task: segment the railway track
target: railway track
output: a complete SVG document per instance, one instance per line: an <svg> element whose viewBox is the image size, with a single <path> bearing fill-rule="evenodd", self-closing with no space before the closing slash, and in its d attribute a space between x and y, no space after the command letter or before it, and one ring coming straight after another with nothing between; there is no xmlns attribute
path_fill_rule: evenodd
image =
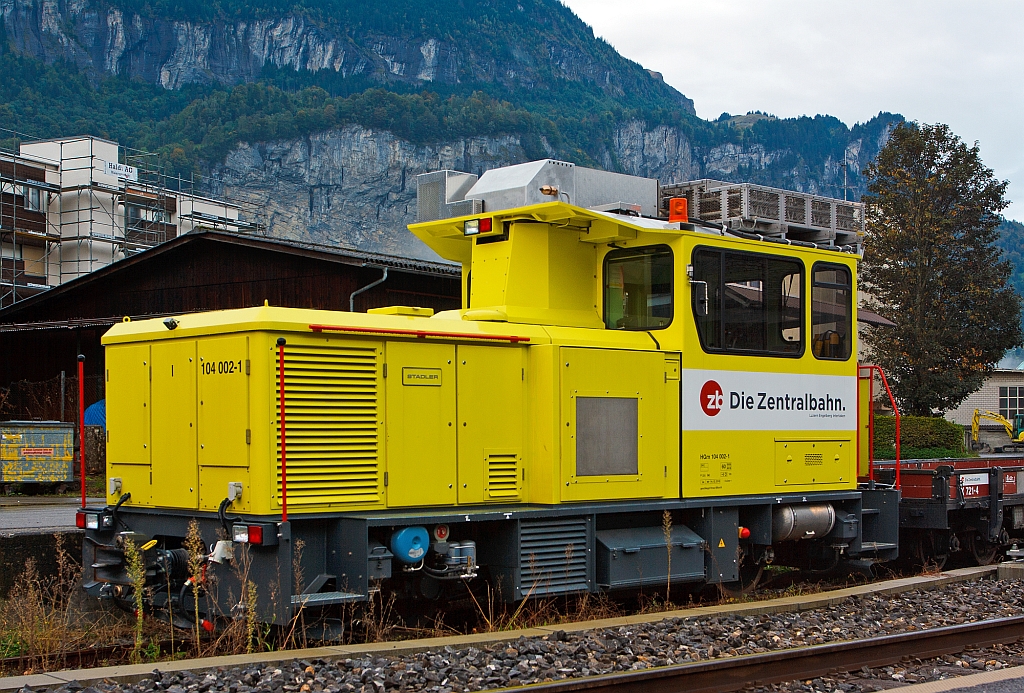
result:
<svg viewBox="0 0 1024 693"><path fill-rule="evenodd" d="M1024 641L1024 616L1019 616L1024 599L1024 586L991 582L961 584L956 574L953 584L934 585L934 592L924 594L925 584L895 584L882 588L859 588L839 594L811 596L777 611L770 602L736 606L738 613L698 610L686 617L594 624L595 628L544 628L537 632L463 641L391 643L269 653L243 663L216 658L156 663L126 668L115 677L128 693L157 693L160 687L147 679L155 666L185 690L212 675L223 681L246 680L242 693L293 682L296 686L316 679L328 690L345 690L348 683L358 688L372 678L381 690L424 690L443 680L451 690L473 691L492 685L582 691L612 686L667 690L732 691L754 684L794 681L887 666L912 658L916 681L935 656L957 654L956 667L976 664L977 652L996 644ZM117 645L64 652L45 660L13 657L1 661L9 673L121 664L132 649L129 642ZM57 680L75 680L107 690L109 671L83 669L55 674ZM659 663L659 668L631 671L640 662ZM7 689L0 678L0 691L22 689L24 680ZM52 677L30 685L52 688ZM989 620L947 625L971 617ZM1013 650L1019 665L1023 653L1019 644ZM860 681L856 672L843 680ZM735 630L750 631L741 639ZM959 676L960 669L944 673Z"/></svg>
<svg viewBox="0 0 1024 693"><path fill-rule="evenodd" d="M119 643L53 653L46 655L25 655L0 658L0 672L22 671L29 667L39 667L42 663L44 671L52 669L54 664L61 669L86 669L108 664L118 664L128 662L134 648L132 643ZM170 651L171 640L155 643L165 655Z"/></svg>
<svg viewBox="0 0 1024 693"><path fill-rule="evenodd" d="M966 648L1014 642L1024 637L1024 616L985 620L973 623L754 655L749 655L615 674L530 685L530 693L567 693L579 691L590 693L724 693L751 686L814 678L832 673L894 664L907 659L924 659L958 652Z"/></svg>

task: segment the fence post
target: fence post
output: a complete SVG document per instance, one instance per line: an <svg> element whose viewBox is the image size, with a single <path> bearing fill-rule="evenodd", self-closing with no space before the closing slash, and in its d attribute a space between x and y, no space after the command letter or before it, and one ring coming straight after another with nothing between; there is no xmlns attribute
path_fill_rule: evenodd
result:
<svg viewBox="0 0 1024 693"><path fill-rule="evenodd" d="M78 381L79 437L81 500L81 506L84 510L86 506L86 449L84 415L84 364L85 356L80 353L77 357L78 361Z"/></svg>

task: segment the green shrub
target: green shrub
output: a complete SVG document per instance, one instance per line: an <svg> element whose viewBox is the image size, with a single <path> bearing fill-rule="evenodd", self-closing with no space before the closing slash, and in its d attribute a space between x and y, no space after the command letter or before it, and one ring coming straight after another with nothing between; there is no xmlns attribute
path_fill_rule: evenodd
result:
<svg viewBox="0 0 1024 693"><path fill-rule="evenodd" d="M901 459L932 459L944 457L963 457L966 453L964 442L964 428L941 417L902 416L901 421ZM895 418L891 416L883 416L875 415L874 420L874 455L876 459L893 459L895 455Z"/></svg>

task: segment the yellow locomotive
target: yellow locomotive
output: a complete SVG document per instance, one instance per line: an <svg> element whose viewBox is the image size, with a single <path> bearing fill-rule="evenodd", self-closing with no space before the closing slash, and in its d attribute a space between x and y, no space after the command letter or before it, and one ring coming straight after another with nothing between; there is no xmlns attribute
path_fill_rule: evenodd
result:
<svg viewBox="0 0 1024 693"><path fill-rule="evenodd" d="M445 171L420 176L419 221L409 229L438 254L463 266L463 309L441 313L395 306L364 314L263 307L121 323L106 334L109 506L85 510L87 586L93 594L122 598L130 588L122 556L125 537L144 545L152 581L171 585L164 602L186 599L183 542L189 520L197 518L210 553L204 579L220 573L220 593L205 587L210 618L236 607L232 559L244 545L249 575L261 589L261 618L283 623L300 607L322 608L365 599L378 588L417 598L443 597L474 579L492 581L508 599L688 582L744 588L768 562L827 568L840 560L869 561L896 557L897 492L857 486L867 460L859 451L855 311L857 252L828 244L774 239L718 224L659 217L663 201L656 181L543 160L486 172L480 177ZM292 585L295 540L301 539L304 585Z"/></svg>

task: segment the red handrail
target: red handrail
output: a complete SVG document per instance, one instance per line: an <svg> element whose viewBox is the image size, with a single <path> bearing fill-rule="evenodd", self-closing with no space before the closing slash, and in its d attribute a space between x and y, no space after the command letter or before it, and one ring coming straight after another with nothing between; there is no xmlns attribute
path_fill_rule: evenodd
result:
<svg viewBox="0 0 1024 693"><path fill-rule="evenodd" d="M287 474L286 451L286 420L285 397L285 369L284 350L286 342L285 338L278 338L277 342L279 361L279 398L280 420L280 452L281 474L281 493L282 523L287 522Z"/></svg>
<svg viewBox="0 0 1024 693"><path fill-rule="evenodd" d="M864 369L868 370L869 389L869 428L868 437L869 479L874 481L874 418L873 393L874 373L877 371L887 394L894 412L895 424L895 489L901 489L901 458L900 453L901 415L883 370L878 365L864 365L858 367L858 379L864 379L859 370ZM858 420L859 418L859 406L858 408Z"/></svg>
<svg viewBox="0 0 1024 693"><path fill-rule="evenodd" d="M308 326L313 332L335 331L342 332L365 333L390 334L423 338L430 337L456 339L471 339L505 341L513 343L530 342L530 337L515 335L499 335L464 333L452 333L446 332L392 328L361 327L353 326L339 326L312 324Z"/></svg>
<svg viewBox="0 0 1024 693"><path fill-rule="evenodd" d="M81 502L81 506L84 510L86 506L86 466L84 412L84 364L85 356L81 354L77 355L78 363L79 436L80 470Z"/></svg>

